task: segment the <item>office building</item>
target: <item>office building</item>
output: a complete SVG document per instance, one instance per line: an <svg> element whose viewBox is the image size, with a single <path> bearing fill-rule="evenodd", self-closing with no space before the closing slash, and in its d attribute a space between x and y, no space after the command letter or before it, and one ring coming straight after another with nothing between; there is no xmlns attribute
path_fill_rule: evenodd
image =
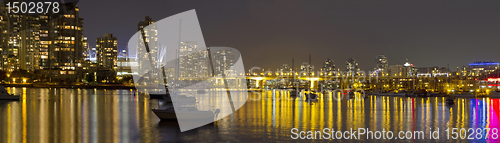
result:
<svg viewBox="0 0 500 143"><path fill-rule="evenodd" d="M108 33L103 35L103 37L101 37L97 38L96 42L97 56L96 54L97 60L98 65L99 63L99 67L101 67L105 69L115 69L117 65L117 58L118 54L117 47L117 38L112 35L113 34Z"/></svg>

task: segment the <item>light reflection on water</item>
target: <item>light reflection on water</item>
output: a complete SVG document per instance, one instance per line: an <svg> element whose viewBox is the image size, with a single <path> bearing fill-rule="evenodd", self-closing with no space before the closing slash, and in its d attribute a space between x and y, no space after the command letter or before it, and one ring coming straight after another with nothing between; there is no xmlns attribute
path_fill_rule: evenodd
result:
<svg viewBox="0 0 500 143"><path fill-rule="evenodd" d="M445 98L441 97L416 98L372 96L362 99L354 99L330 100L331 95L321 95L319 101L310 103L301 98L289 98L289 95L281 91L264 91L258 94L249 92L249 99L245 105L237 111L214 124L210 124L187 132L180 133L175 121L160 122L151 110L157 102L135 94L130 90L74 89L8 88L8 92L23 96L21 101L0 101L0 142L130 142L191 141L283 141L291 141L291 128L297 128L302 131L322 131L324 127L343 131L351 129L368 128L372 131L392 130L395 134L400 131L424 131L426 139L429 135L429 131L440 128L440 141L446 140L446 128L499 128L499 120L500 106L499 99L480 98L482 99L461 98L455 99L455 104L449 105L445 103ZM482 141L496 141L494 140L464 140L459 140L459 142ZM214 100L199 100L200 104L205 104ZM388 141L408 141L406 140L384 140ZM362 139L356 141L368 141ZM256 100L251 99L262 97Z"/></svg>

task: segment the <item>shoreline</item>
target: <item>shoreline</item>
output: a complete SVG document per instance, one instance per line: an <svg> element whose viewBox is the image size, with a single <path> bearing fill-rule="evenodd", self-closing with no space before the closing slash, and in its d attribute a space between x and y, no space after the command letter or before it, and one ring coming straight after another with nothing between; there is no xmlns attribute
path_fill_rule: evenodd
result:
<svg viewBox="0 0 500 143"><path fill-rule="evenodd" d="M55 85L37 84L8 84L2 83L0 86L9 87L24 87L43 88L76 88L93 89L135 89L135 86L119 85Z"/></svg>

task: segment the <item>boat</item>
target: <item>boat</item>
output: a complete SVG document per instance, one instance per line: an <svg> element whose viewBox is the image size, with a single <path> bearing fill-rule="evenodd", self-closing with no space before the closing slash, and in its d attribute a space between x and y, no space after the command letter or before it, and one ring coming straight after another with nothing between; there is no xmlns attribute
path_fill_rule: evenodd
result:
<svg viewBox="0 0 500 143"><path fill-rule="evenodd" d="M149 95L151 100L152 99L164 99L164 96L169 96L169 93L164 94L160 93L151 93Z"/></svg>
<svg viewBox="0 0 500 143"><path fill-rule="evenodd" d="M372 91L370 92L366 92L366 95L383 95L387 93L385 92L384 91L379 89L379 90Z"/></svg>
<svg viewBox="0 0 500 143"><path fill-rule="evenodd" d="M428 97L428 95L427 91L423 89L418 89L420 90L414 90L406 93L408 94L405 96L410 97Z"/></svg>
<svg viewBox="0 0 500 143"><path fill-rule="evenodd" d="M407 95L407 92L404 90L399 90L401 91L395 92L385 93L386 96L398 96L403 97Z"/></svg>
<svg viewBox="0 0 500 143"><path fill-rule="evenodd" d="M214 113L210 111L200 111L194 107L181 107L181 109L180 110L176 112L172 106L171 108L163 109L152 109L152 110L157 116L161 120L177 120L177 116L183 117L182 118L182 120L194 120L192 121L201 120L215 120L215 113Z"/></svg>
<svg viewBox="0 0 500 143"><path fill-rule="evenodd" d="M354 99L355 97L355 93L351 91L349 92L348 93L348 99Z"/></svg>
<svg viewBox="0 0 500 143"><path fill-rule="evenodd" d="M452 95L456 97L469 98L475 98L476 97L473 93L467 92L460 92L462 93L454 94Z"/></svg>
<svg viewBox="0 0 500 143"><path fill-rule="evenodd" d="M19 100L20 98L20 96L12 95L14 94L9 94L6 89L2 86L0 86L0 100Z"/></svg>
<svg viewBox="0 0 500 143"><path fill-rule="evenodd" d="M152 109L153 112L162 120L176 120L178 116L182 117L182 120L191 120L196 121L208 119L213 120L214 118L214 113L209 111L199 111L195 106L196 102L196 98L194 97L189 97L185 95L180 95L173 97L173 98L175 102L174 104L180 108L177 112L175 111L173 106L170 106L166 108L162 109ZM165 100L169 100L172 101L170 96L164 96ZM172 105L172 103L169 104Z"/></svg>
<svg viewBox="0 0 500 143"><path fill-rule="evenodd" d="M379 92L366 92L366 95L379 95L381 93Z"/></svg>
<svg viewBox="0 0 500 143"><path fill-rule="evenodd" d="M198 89L197 92L199 94L205 94L206 93L205 89Z"/></svg>
<svg viewBox="0 0 500 143"><path fill-rule="evenodd" d="M318 101L318 98L316 94L310 93L312 94L305 94L306 98L306 101Z"/></svg>
<svg viewBox="0 0 500 143"><path fill-rule="evenodd" d="M318 101L318 95L317 94L312 92L313 91L309 91L309 93L306 93L304 96L306 97L306 101Z"/></svg>
<svg viewBox="0 0 500 143"><path fill-rule="evenodd" d="M442 94L438 93L433 92L428 95L431 97L437 97L441 95Z"/></svg>
<svg viewBox="0 0 500 143"><path fill-rule="evenodd" d="M177 98L174 100L179 103L180 102L184 103L187 102L195 104L196 102L196 98L194 97L189 97L185 95L177 95L179 96L173 98ZM172 99L169 93L165 94L157 94L154 96L161 96L161 98L156 97L154 98L149 97L151 98L149 99L164 99L164 101L168 103L172 103Z"/></svg>
<svg viewBox="0 0 500 143"><path fill-rule="evenodd" d="M500 91L492 91L491 93L490 91L489 97L492 98L500 98Z"/></svg>
<svg viewBox="0 0 500 143"><path fill-rule="evenodd" d="M289 92L289 93L291 97L296 97L300 95L300 92L293 90Z"/></svg>
<svg viewBox="0 0 500 143"><path fill-rule="evenodd" d="M167 87L168 86L166 86L165 85L166 93L149 93L150 99L164 99L165 96L170 96L169 91ZM169 100L170 102L172 101L170 100Z"/></svg>
<svg viewBox="0 0 500 143"><path fill-rule="evenodd" d="M449 104L454 104L454 98L450 96L448 98L447 96L446 103Z"/></svg>
<svg viewBox="0 0 500 143"><path fill-rule="evenodd" d="M174 98L176 102L176 103L189 104L196 104L196 98L194 97L189 97L185 95L179 95L175 97ZM171 97L173 96L164 96L165 101L166 100L168 100L172 101Z"/></svg>

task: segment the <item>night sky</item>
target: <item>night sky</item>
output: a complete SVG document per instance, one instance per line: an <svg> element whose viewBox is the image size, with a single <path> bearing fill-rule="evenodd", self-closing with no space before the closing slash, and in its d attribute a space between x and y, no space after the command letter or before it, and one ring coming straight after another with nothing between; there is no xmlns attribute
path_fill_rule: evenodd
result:
<svg viewBox="0 0 500 143"><path fill-rule="evenodd" d="M444 67L448 65L453 71L458 67L476 61L500 61L500 1L427 1L422 0L414 1L389 0L379 1L370 0L366 1L300 0L259 0L241 1L219 0L169 0L165 1L153 0L131 0L109 1L86 0L79 1L80 15L84 20L84 33L89 39L89 44L95 47L95 39L106 33L111 33L118 37L119 49L125 49L129 39L137 30L137 25L146 15L158 20L192 9L196 10L207 46L224 46L236 48L241 52L246 69L256 66L268 69L275 70L284 63L291 65L291 59L295 57L295 68L299 67L302 62L308 61L308 55L312 53L312 62L316 69L321 68L326 57L334 60L336 67L344 71L347 59L352 57L358 61L361 70L372 70L375 66L375 59L378 54L386 55L390 65L397 64L403 64L407 59L417 67L439 66Z"/></svg>

